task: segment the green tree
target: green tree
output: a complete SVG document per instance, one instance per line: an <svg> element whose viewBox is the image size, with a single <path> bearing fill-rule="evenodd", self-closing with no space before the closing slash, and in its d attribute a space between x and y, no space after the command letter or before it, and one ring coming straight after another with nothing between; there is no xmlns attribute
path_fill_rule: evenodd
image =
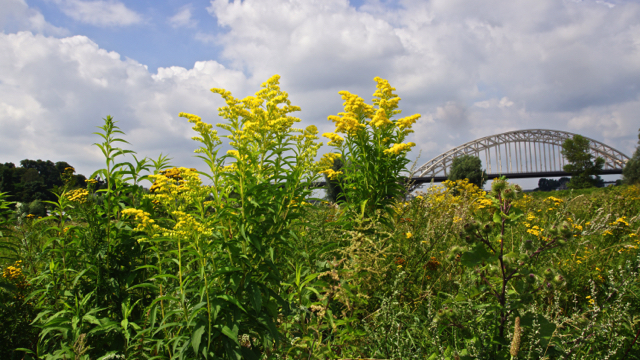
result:
<svg viewBox="0 0 640 360"><path fill-rule="evenodd" d="M45 201L54 201L57 197L50 191L56 187L62 186L67 181L71 182L71 187L79 187L86 188L85 176L80 174L73 174L75 171L71 165L64 161L53 163L52 161L34 160L25 159L20 162L20 167L16 167L13 163L0 164L0 192L6 192L12 202L30 203L36 200ZM67 180L63 179L62 174L68 174Z"/></svg>
<svg viewBox="0 0 640 360"><path fill-rule="evenodd" d="M0 192L5 193L9 196L15 193L15 186L20 183L20 179L17 177L17 173L15 170L15 164L8 162L9 163L0 164Z"/></svg>
<svg viewBox="0 0 640 360"><path fill-rule="evenodd" d="M466 179L480 188L483 187L487 180L487 175L484 170L483 172L481 160L477 157L470 155L464 155L454 159L451 166L451 171L448 179L452 181Z"/></svg>
<svg viewBox="0 0 640 360"><path fill-rule="evenodd" d="M536 190L543 191L549 191L556 190L571 180L567 177L561 177L561 178L557 180L553 179L549 179L543 178L539 179L538 185L538 189Z"/></svg>
<svg viewBox="0 0 640 360"><path fill-rule="evenodd" d="M629 184L636 184L640 183L640 146L638 146L635 151L632 157L626 164L623 170L623 179L624 183ZM638 136L639 140L638 144L640 145L640 128Z"/></svg>
<svg viewBox="0 0 640 360"><path fill-rule="evenodd" d="M602 179L598 175L603 168L605 160L599 156L593 161L594 156L589 151L589 140L581 135L574 135L573 137L565 140L562 146L562 153L569 164L565 165L563 170L572 174L571 180L568 184L569 189L579 189L595 187L602 183Z"/></svg>

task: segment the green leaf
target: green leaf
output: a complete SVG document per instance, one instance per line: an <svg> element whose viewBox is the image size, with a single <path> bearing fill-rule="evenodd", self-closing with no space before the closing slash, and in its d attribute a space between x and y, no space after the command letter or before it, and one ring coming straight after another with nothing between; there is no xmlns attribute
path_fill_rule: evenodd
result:
<svg viewBox="0 0 640 360"><path fill-rule="evenodd" d="M533 320L536 319L540 327L539 334L541 340L539 345L543 348L546 348L554 333L556 328L555 324L548 321L543 315L529 313L521 318L521 326L529 328L533 327Z"/></svg>
<svg viewBox="0 0 640 360"><path fill-rule="evenodd" d="M251 299L252 305L256 312L259 312L262 306L262 297L261 292L259 287L257 283L252 283L249 289L251 293Z"/></svg>
<svg viewBox="0 0 640 360"><path fill-rule="evenodd" d="M486 250L484 244L476 244L471 250L462 254L461 261L462 264L468 267L472 267L480 264L483 262L488 262L494 256Z"/></svg>
<svg viewBox="0 0 640 360"><path fill-rule="evenodd" d="M501 224L502 220L501 211L495 211L493 215L493 222L497 224Z"/></svg>
<svg viewBox="0 0 640 360"><path fill-rule="evenodd" d="M554 333L556 328L556 324L549 322L543 315L538 315L538 321L540 325L540 335L542 339L541 343L540 343L543 348L546 348Z"/></svg>
<svg viewBox="0 0 640 360"><path fill-rule="evenodd" d="M83 317L83 321L86 321L92 324L100 326L101 324L97 318L92 315L88 314L85 314Z"/></svg>
<svg viewBox="0 0 640 360"><path fill-rule="evenodd" d="M236 292L240 284L241 280L240 276L238 273L234 273L230 276L229 281L230 286L234 293Z"/></svg>
<svg viewBox="0 0 640 360"><path fill-rule="evenodd" d="M467 300L466 296L462 293L460 292L456 295L455 300L457 302L462 302Z"/></svg>
<svg viewBox="0 0 640 360"><path fill-rule="evenodd" d="M202 325L194 331L192 335L191 342L192 347L195 353L197 354L200 346L201 338L205 331L205 327L206 326Z"/></svg>
<svg viewBox="0 0 640 360"><path fill-rule="evenodd" d="M237 306L239 309L246 313L247 312L243 306L241 305L237 299L228 295L224 294L225 295L218 295L217 298L222 299Z"/></svg>
<svg viewBox="0 0 640 360"><path fill-rule="evenodd" d="M515 207L511 208L511 209L509 217L514 220L524 215L524 212L520 209Z"/></svg>
<svg viewBox="0 0 640 360"><path fill-rule="evenodd" d="M238 324L234 324L232 329L227 326L223 326L221 330L222 333L228 337L235 343L239 346L240 346L239 342L238 341L238 333L239 329L237 325Z"/></svg>

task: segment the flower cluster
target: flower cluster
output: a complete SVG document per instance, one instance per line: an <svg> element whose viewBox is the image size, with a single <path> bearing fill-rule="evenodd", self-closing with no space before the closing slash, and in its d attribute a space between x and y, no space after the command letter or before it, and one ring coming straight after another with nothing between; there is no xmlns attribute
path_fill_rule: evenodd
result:
<svg viewBox="0 0 640 360"><path fill-rule="evenodd" d="M328 175L327 176L330 180L334 180L338 178L339 174L340 175L344 173L341 171L335 171L332 169L326 169L320 172L322 174Z"/></svg>
<svg viewBox="0 0 640 360"><path fill-rule="evenodd" d="M412 132L411 128L414 123L421 117L419 114L415 114L408 117L403 118L399 119L396 121L396 125L399 129L408 131Z"/></svg>
<svg viewBox="0 0 640 360"><path fill-rule="evenodd" d="M338 116L332 115L327 118L336 124L336 128L335 133L342 133L354 136L359 131L367 127L362 118L371 118L375 113L373 106L366 104L363 99L358 96L347 91L340 91L339 93L345 101L343 105L346 112L339 113Z"/></svg>
<svg viewBox="0 0 640 360"><path fill-rule="evenodd" d="M155 220L152 219L150 214L141 210L133 208L129 208L121 211L124 216L129 216L133 215L135 218L135 220L139 222L138 226L134 229L137 231L145 231L149 233L153 233L160 228L155 224Z"/></svg>
<svg viewBox="0 0 640 360"><path fill-rule="evenodd" d="M524 211L528 209L530 205L534 202L534 198L530 195L526 194L523 194L521 198L518 199L513 202L513 206L520 209Z"/></svg>
<svg viewBox="0 0 640 360"><path fill-rule="evenodd" d="M332 145L339 146L344 142L344 138L339 135L335 133L324 133L322 136L330 139L330 141L328 145Z"/></svg>
<svg viewBox="0 0 640 360"><path fill-rule="evenodd" d="M408 143L400 143L394 144L391 148L384 150L384 153L389 154L400 155L401 153L405 153L417 144L410 142Z"/></svg>
<svg viewBox="0 0 640 360"><path fill-rule="evenodd" d="M626 216L625 216L618 218L616 221L609 223L609 226L616 227L628 227L629 225L629 224L626 220Z"/></svg>
<svg viewBox="0 0 640 360"><path fill-rule="evenodd" d="M627 220L627 216L622 216L624 217L617 218L615 221L608 223L608 227L603 233L604 236L608 236L619 237L625 236L630 233L631 233L631 229Z"/></svg>
<svg viewBox="0 0 640 360"><path fill-rule="evenodd" d="M563 200L552 196L548 196L544 201L545 204L549 206L547 210L550 211L555 211L563 202Z"/></svg>
<svg viewBox="0 0 640 360"><path fill-rule="evenodd" d="M545 230L535 225L531 227L530 226L528 223L525 223L525 226L529 228L527 230L526 232L533 235L537 237L541 237L542 233Z"/></svg>
<svg viewBox="0 0 640 360"><path fill-rule="evenodd" d="M192 201L195 195L201 196L203 192L202 182L196 169L183 167L164 170L154 175L148 175L154 182L150 189L150 193L148 196L158 203L170 204L175 205L178 198L183 200L177 203L178 207L182 208Z"/></svg>
<svg viewBox="0 0 640 360"><path fill-rule="evenodd" d="M477 209L482 209L486 207L491 206L493 203L490 199L486 198L482 198L477 200Z"/></svg>
<svg viewBox="0 0 640 360"><path fill-rule="evenodd" d="M200 136L195 136L191 138L204 144L213 144L214 146L220 144L221 142L216 130L212 130L213 126L202 121L201 118L195 115L182 112L178 114L181 117L187 118L189 122L195 125L191 128L200 134ZM206 150L198 149L194 151L197 153L202 153Z"/></svg>
<svg viewBox="0 0 640 360"><path fill-rule="evenodd" d="M163 232L163 236L175 237L179 237L186 238L196 234L209 235L209 237L212 233L212 230L203 224L199 222L190 214L186 213L182 211L175 211L171 214L176 218L176 222L172 230Z"/></svg>
<svg viewBox="0 0 640 360"><path fill-rule="evenodd" d="M88 190L79 188L81 189L70 190L68 193L67 191L66 195L67 199L72 202L76 202L80 204L82 204L86 202L89 195L89 194Z"/></svg>
<svg viewBox="0 0 640 360"><path fill-rule="evenodd" d="M4 269L3 274L3 278L7 279L8 280L14 280L22 277L23 276L21 268L21 260L18 261L17 261L12 265L11 265Z"/></svg>
<svg viewBox="0 0 640 360"><path fill-rule="evenodd" d="M376 113L370 122L370 125L374 127L379 127L377 128L393 125L393 122L387 117L385 109L381 108L382 109L378 109Z"/></svg>

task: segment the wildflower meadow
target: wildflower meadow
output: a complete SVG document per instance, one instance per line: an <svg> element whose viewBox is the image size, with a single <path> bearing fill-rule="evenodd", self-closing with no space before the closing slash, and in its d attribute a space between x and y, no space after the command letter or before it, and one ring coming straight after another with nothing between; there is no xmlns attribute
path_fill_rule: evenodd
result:
<svg viewBox="0 0 640 360"><path fill-rule="evenodd" d="M253 96L237 100L225 89L211 89L227 102L218 112L222 122L215 127L192 113L178 114L193 126L196 156L202 160L200 168L184 168L162 155L156 158L138 157L113 118L107 116L95 135L105 166L91 175L84 188L75 183L72 168L65 169L64 184L52 190L56 200L46 202L49 214L41 217L20 210L7 194L0 194L0 298L0 359L19 359L449 359L640 359L640 186L625 185L588 191L525 192L506 178L494 179L488 192L465 180L449 181L408 195L408 151L416 144L405 141L420 114L395 119L400 99L386 80L378 78L372 106L356 95L343 90L344 112L328 117L336 131L323 134L332 149L317 160L322 145L317 127L294 128L299 119L289 115L301 109L289 102L276 74ZM313 198L315 184L325 176L339 184L343 195L338 203ZM337 158L345 165L339 171L332 167Z"/></svg>

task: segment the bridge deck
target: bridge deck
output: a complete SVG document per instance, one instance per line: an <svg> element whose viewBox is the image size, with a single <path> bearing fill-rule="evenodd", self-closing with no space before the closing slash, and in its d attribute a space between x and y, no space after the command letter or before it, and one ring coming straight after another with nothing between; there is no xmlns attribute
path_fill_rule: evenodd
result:
<svg viewBox="0 0 640 360"><path fill-rule="evenodd" d="M571 173L560 171L549 171L547 172L514 173L492 174L488 174L488 179L493 179L504 175L507 179L534 178L542 178L565 177L570 177ZM449 178L445 176L437 176L433 177L415 177L411 179L417 184L421 184L433 182L438 183L443 182ZM622 174L622 169L604 169L599 172L599 175L609 175ZM326 182L320 181L312 184L312 187L317 188L326 186Z"/></svg>

